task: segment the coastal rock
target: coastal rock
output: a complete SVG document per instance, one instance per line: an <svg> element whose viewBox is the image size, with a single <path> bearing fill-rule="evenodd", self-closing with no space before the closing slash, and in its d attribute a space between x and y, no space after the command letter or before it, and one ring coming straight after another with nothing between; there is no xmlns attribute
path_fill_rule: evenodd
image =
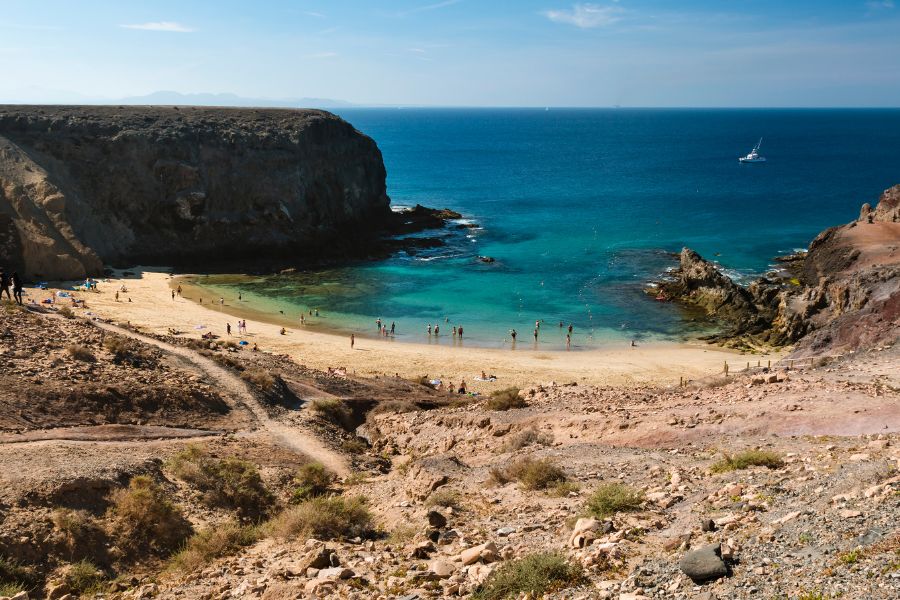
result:
<svg viewBox="0 0 900 600"><path fill-rule="evenodd" d="M26 278L74 278L101 274L103 263L173 263L254 256L316 257L340 255L378 231L372 224L391 220L382 159L375 142L335 115L317 110L242 109L194 107L0 106L0 260L9 268L20 270Z"/></svg>

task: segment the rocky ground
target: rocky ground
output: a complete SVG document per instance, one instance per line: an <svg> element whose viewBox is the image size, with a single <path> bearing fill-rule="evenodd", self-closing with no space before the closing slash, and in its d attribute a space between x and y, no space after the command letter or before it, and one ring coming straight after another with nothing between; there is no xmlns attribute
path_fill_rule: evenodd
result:
<svg viewBox="0 0 900 600"><path fill-rule="evenodd" d="M543 581L550 598L897 598L900 591L900 348L884 345L811 368L761 367L668 388L598 388L554 381L493 398L451 396L399 378L368 379L310 369L281 356L239 349L231 344L148 337L110 325L24 311L4 304L0 436L0 595L36 598L366 598L519 597L523 579ZM143 504L157 523L183 519L181 537L162 548L169 532L157 528L149 538L123 525L124 497L147 499L148 492L159 504ZM309 461L325 464L338 475L310 488ZM559 559L565 570L549 577L539 565Z"/></svg>

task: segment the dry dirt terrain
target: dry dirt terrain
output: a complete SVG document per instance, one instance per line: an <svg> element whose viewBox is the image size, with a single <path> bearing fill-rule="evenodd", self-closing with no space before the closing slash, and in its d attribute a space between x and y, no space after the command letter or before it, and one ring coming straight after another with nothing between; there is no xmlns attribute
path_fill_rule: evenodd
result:
<svg viewBox="0 0 900 600"><path fill-rule="evenodd" d="M366 378L308 368L285 356L240 349L233 344L140 334L119 325L4 305L0 359L0 597L41 598L520 598L526 589L549 598L897 598L900 586L900 348L887 345L790 369L790 361L665 388L649 385L596 387L560 380L488 396L453 396L412 381L390 377Z"/></svg>

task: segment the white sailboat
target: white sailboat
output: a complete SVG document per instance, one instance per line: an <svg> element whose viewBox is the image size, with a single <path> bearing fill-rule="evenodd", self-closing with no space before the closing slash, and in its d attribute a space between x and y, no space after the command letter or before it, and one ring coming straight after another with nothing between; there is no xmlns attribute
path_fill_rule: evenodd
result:
<svg viewBox="0 0 900 600"><path fill-rule="evenodd" d="M762 141L761 137L759 141L756 145L751 151L750 153L745 156L739 158L739 162L744 163L753 163L766 162L766 158L759 155L759 152Z"/></svg>

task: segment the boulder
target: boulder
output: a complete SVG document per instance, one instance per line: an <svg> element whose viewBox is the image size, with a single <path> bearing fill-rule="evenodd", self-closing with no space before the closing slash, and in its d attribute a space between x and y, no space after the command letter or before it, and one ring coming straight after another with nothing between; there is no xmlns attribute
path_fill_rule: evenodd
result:
<svg viewBox="0 0 900 600"><path fill-rule="evenodd" d="M492 562L497 560L498 550L496 546L493 542L488 542L483 544L466 549L459 554L458 559L465 565L471 565L481 560L484 562Z"/></svg>
<svg viewBox="0 0 900 600"><path fill-rule="evenodd" d="M443 529L447 524L447 520L445 516L439 512L435 510L430 510L427 514L427 518L429 526L433 528L439 529Z"/></svg>
<svg viewBox="0 0 900 600"><path fill-rule="evenodd" d="M717 579L728 575L728 569L721 557L721 548L719 544L713 544L688 552L679 563L679 568L696 583L700 583Z"/></svg>
<svg viewBox="0 0 900 600"><path fill-rule="evenodd" d="M456 571L456 567L450 562L442 559L432 560L429 564L429 570L439 577L445 579L451 576Z"/></svg>

